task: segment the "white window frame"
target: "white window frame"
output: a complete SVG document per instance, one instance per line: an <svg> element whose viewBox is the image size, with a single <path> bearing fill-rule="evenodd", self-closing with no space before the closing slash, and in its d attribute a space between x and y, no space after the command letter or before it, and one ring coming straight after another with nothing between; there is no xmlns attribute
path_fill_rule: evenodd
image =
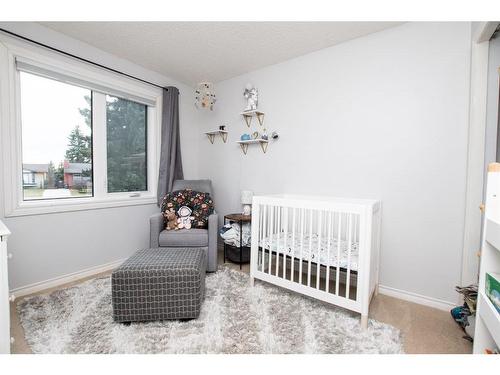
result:
<svg viewBox="0 0 500 375"><path fill-rule="evenodd" d="M161 89L145 84L38 47L32 46L5 36L0 36L0 128L2 177L2 185L5 217L10 217L126 206L151 204L156 203L156 199L159 153L162 94ZM93 182L94 196L59 199L23 200L21 105L19 72L16 67L16 58L35 61L55 72L76 77L87 82L93 82L102 87L110 87L110 96L117 92L123 92L156 104L147 108L147 192L107 193L107 175L105 106L93 106L92 114L93 118ZM93 91L93 100L105 100L105 94Z"/></svg>

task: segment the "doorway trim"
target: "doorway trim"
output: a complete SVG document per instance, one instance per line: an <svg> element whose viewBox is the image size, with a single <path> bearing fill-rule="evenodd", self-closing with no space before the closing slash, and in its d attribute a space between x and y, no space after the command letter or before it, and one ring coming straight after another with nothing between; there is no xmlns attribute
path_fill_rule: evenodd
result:
<svg viewBox="0 0 500 375"><path fill-rule="evenodd" d="M487 103L488 65L489 41L499 23L495 22L480 22L471 24L470 88L469 101L469 127L468 132L466 185L464 230L462 260L462 267L460 281L463 286L477 282L479 262L479 255L481 241L482 213L480 209L483 200L484 162Z"/></svg>

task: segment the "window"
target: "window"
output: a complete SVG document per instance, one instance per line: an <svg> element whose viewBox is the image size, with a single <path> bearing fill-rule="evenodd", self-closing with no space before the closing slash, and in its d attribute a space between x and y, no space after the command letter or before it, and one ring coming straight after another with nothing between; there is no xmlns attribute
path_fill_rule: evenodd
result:
<svg viewBox="0 0 500 375"><path fill-rule="evenodd" d="M0 147L2 166L0 170L6 216L14 216L87 209L156 203L156 186L160 127L158 123L161 110L161 90L127 78L55 54L50 56L40 53L33 47L26 48L4 42L0 35L0 65L5 64L10 68L0 70L0 124L3 138Z"/></svg>
<svg viewBox="0 0 500 375"><path fill-rule="evenodd" d="M93 195L92 180L92 146L91 142L92 124L91 91L86 89L20 71L21 114L22 132L22 162L23 200L55 199L73 197L87 197Z"/></svg>
<svg viewBox="0 0 500 375"><path fill-rule="evenodd" d="M107 181L107 193L140 192L147 191L147 105L110 95L104 96L100 93L93 101L94 91L25 72L20 72L23 160L23 200L55 199L73 197L86 197L93 196L92 151L92 106L106 106L105 125L106 129Z"/></svg>
<svg viewBox="0 0 500 375"><path fill-rule="evenodd" d="M147 133L147 106L139 103L124 99L107 95L106 100L107 148L107 186L108 192L124 192L143 191L147 190L147 155L146 151Z"/></svg>

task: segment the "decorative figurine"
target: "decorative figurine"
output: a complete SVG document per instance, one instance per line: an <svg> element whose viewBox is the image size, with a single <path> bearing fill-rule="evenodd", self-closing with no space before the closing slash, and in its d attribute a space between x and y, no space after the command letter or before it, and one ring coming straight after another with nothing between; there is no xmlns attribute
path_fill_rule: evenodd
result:
<svg viewBox="0 0 500 375"><path fill-rule="evenodd" d="M263 131L261 135L260 136L261 139L263 140L267 140L269 139L268 135L267 130L266 128L263 128Z"/></svg>
<svg viewBox="0 0 500 375"><path fill-rule="evenodd" d="M247 111L257 110L258 100L258 90L249 83L250 84L247 84L243 95L247 101L247 105L245 109L244 108L245 113Z"/></svg>

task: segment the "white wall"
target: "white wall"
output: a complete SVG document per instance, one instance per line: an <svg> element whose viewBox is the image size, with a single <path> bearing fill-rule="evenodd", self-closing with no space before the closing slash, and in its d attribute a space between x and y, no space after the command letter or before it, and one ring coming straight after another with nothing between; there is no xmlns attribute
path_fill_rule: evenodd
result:
<svg viewBox="0 0 500 375"><path fill-rule="evenodd" d="M159 209L154 205L149 205L20 217L3 219L2 201L0 205L0 217L13 233L9 239L9 251L15 256L9 263L9 285L14 289L126 258L136 250L148 246L149 238L148 217ZM163 76L111 55L103 51L34 23L0 23L0 27L85 58L159 84L177 86L180 91L180 112L182 156L186 178L196 178L198 165L197 152L198 134L197 130L198 114L194 109L192 99L193 89L168 77Z"/></svg>
<svg viewBox="0 0 500 375"><path fill-rule="evenodd" d="M258 193L289 192L379 198L384 204L381 274L382 285L447 301L457 301L453 287L460 282L466 172L470 50L470 23L411 23L361 38L216 84L218 100L214 113L193 111L191 88L36 24L28 23L0 23L0 26L115 68L161 84L178 86L180 90L182 151L186 178L211 178L214 183L217 208L221 214L240 210L239 191L248 188ZM10 287L15 288L124 258L148 242L148 216L158 209L153 205L43 215L4 219L13 232L8 249L15 255L10 264ZM266 155L258 147L250 148L246 157L234 142L248 129L239 115L244 106L242 91L247 82L253 82L260 90L260 109L266 112L265 124L269 131L277 130L282 138L270 145ZM224 123L229 125L229 141L225 144L218 138L212 146L202 133Z"/></svg>
<svg viewBox="0 0 500 375"><path fill-rule="evenodd" d="M470 54L470 23L410 23L348 42L216 84L217 100L215 113L205 113L205 124L199 128L199 176L213 179L217 207L221 214L241 210L239 199L240 190L249 189L258 194L282 192L356 197L379 198L383 203L383 237L380 281L382 285L446 301L458 301L454 288L460 281L463 239L467 146ZM266 112L265 125L269 131L277 130L280 134L279 141L270 144L266 155L256 145L244 156L235 142L248 129L239 115L244 106L242 92L247 82L255 83L260 93L260 109ZM229 125L229 141L225 145L218 138L212 146L202 133L223 123ZM260 129L255 122L251 131Z"/></svg>

